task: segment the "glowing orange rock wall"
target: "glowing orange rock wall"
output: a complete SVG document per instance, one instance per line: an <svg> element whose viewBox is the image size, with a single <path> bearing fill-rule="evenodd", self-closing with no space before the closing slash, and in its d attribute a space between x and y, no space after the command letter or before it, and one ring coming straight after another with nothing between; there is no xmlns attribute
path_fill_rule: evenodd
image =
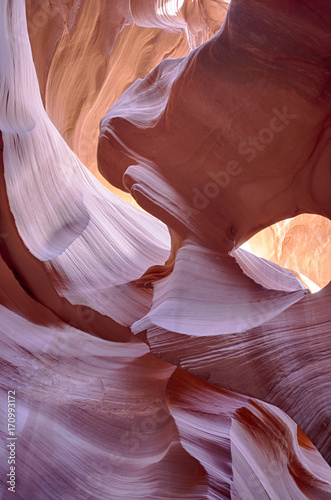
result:
<svg viewBox="0 0 331 500"><path fill-rule="evenodd" d="M328 219L315 215L302 214L293 219L278 223L266 229L249 240L248 247L252 252L259 256L270 260L284 267L301 273L322 288L329 283L331 275L331 247L330 243L331 233L331 225Z"/></svg>
<svg viewBox="0 0 331 500"><path fill-rule="evenodd" d="M41 94L48 114L68 144L88 168L107 186L119 194L97 171L96 154L100 118L130 85L139 78L143 78L165 57L177 58L187 55L190 50L208 39L218 31L226 14L227 3L223 2L209 2L202 4L196 1L185 1L179 11L172 6L172 2L134 1L109 2L89 0L84 2L58 0L51 3L41 0L36 2L27 0L27 10L29 33L33 55L41 90Z"/></svg>

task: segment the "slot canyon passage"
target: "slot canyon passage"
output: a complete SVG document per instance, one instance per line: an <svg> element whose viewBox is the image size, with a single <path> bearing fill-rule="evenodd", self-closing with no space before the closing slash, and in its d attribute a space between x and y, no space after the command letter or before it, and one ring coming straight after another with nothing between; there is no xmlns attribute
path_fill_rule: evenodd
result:
<svg viewBox="0 0 331 500"><path fill-rule="evenodd" d="M331 165L331 77L331 3L327 0L112 0L1 0L0 35L0 356L1 403L0 494L2 500L102 500L331 499Z"/></svg>

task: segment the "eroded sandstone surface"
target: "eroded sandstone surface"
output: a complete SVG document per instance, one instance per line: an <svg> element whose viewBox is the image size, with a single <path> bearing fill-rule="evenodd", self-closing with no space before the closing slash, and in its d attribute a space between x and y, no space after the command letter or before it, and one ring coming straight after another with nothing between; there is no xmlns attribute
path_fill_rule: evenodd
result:
<svg viewBox="0 0 331 500"><path fill-rule="evenodd" d="M330 217L331 213L330 126L330 9L329 2L240 0L122 0L118 2L65 0L4 0L0 22L0 212L1 452L0 457L1 497L38 500L125 499L329 499L331 495L331 400ZM10 390L15 396L15 425L7 429Z"/></svg>

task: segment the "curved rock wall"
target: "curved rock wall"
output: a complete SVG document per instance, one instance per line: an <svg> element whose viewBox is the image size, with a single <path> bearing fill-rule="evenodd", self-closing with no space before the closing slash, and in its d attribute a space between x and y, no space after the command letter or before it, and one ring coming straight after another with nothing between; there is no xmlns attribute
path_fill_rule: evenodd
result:
<svg viewBox="0 0 331 500"><path fill-rule="evenodd" d="M234 0L230 3L219 0L124 0L120 2L65 0L3 0L3 14L0 18L0 279L1 497L5 500L15 492L19 500L220 499L329 499L331 495L331 444L330 246L330 44L329 2ZM305 275L324 289L310 295Z"/></svg>

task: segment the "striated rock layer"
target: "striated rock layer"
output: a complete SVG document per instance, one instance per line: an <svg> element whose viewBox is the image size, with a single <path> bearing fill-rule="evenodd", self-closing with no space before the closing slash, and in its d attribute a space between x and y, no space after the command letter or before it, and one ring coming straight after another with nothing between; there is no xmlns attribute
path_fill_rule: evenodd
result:
<svg viewBox="0 0 331 500"><path fill-rule="evenodd" d="M179 9L170 1L154 1L124 0L113 2L89 0L83 2L56 0L52 2L26 0L29 35L42 98L48 114L70 147L90 170L110 189L123 197L121 193L108 183L97 171L96 154L100 119L125 90L139 78L143 78L165 57L181 57L187 55L189 51L207 40L219 30L226 13L227 5L224 1L203 3L196 1L176 2L181 5Z"/></svg>
<svg viewBox="0 0 331 500"><path fill-rule="evenodd" d="M4 0L0 26L0 273L1 412L0 497L11 498L13 486L18 500L147 499L329 499L331 495L331 429L330 418L331 380L329 236L330 228L330 36L328 2L233 0L227 13L227 2L212 0L136 0L116 2L63 0L47 1ZM8 471L7 391L15 391L15 484L6 483ZM312 296L299 272L325 288ZM307 233L308 222L314 224L314 236ZM128 192L144 210L132 205ZM239 247L246 242L255 255Z"/></svg>

